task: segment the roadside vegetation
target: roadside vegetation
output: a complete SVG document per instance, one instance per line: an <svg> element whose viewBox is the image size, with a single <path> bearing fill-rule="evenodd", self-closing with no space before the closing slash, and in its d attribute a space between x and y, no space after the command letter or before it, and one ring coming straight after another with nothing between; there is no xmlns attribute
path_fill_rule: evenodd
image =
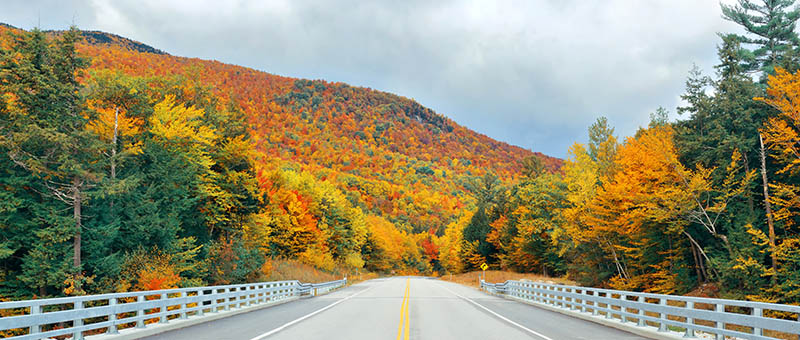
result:
<svg viewBox="0 0 800 340"><path fill-rule="evenodd" d="M463 273L453 275L453 274L442 275L440 279L469 286L479 287L480 279L485 278L485 282L496 283L501 283L510 280L523 280L550 283L559 284L574 285L575 283L565 278L555 278L529 273L519 273L510 271L494 270L486 270L485 274L481 271L474 271Z"/></svg>

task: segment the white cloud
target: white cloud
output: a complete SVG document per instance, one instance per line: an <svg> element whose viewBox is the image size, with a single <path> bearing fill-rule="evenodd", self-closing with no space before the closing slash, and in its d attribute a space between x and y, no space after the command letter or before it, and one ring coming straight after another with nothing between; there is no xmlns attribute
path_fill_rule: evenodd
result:
<svg viewBox="0 0 800 340"><path fill-rule="evenodd" d="M586 128L599 115L606 115L621 135L632 135L638 126L647 124L648 114L660 105L673 110L692 62L709 72L715 61L716 32L736 30L736 26L721 19L717 0L641 0L437 1L243 1L187 1L135 0L77 2L11 1L0 3L1 13L11 13L10 24L30 25L29 14L35 9L48 13L43 26L52 25L62 29L65 13L78 13L80 27L108 31L153 45L172 54L221 60L284 75L340 81L384 90L413 98L467 126L500 140L563 157L569 144L586 139Z"/></svg>

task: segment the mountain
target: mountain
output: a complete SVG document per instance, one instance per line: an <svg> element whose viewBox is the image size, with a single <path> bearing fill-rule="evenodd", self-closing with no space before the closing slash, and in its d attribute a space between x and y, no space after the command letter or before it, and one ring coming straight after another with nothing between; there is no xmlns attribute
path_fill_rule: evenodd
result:
<svg viewBox="0 0 800 340"><path fill-rule="evenodd" d="M6 71L0 80L4 135L0 159L9 207L0 209L1 228L8 228L9 241L0 244L1 277L15 278L0 284L0 293L21 296L72 294L75 287L65 283L78 280L78 288L94 292L250 281L268 277L274 259L296 260L323 270L352 273L364 270L387 273L442 273L439 249L460 239L449 236L476 213L476 227L485 228L486 202L504 201L533 168L559 172L561 160L495 140L464 127L413 100L390 93L334 82L286 77L221 62L173 56L155 48L110 33L78 31L24 32L9 26L0 26L0 61ZM52 178L68 178L69 191L88 199L60 201L53 193ZM15 150L29 150L48 162L34 168L17 165ZM84 171L73 173L51 157L70 160ZM53 272L49 281L35 281L44 272ZM58 138L30 132L59 131ZM59 236L31 238L34 233L50 233ZM473 241L465 242L464 252L472 252ZM83 279L95 277L94 283L81 287ZM450 258L457 249L450 247L447 253ZM40 257L43 248L53 253Z"/></svg>
<svg viewBox="0 0 800 340"><path fill-rule="evenodd" d="M150 53L154 54L165 55L168 54L151 46L126 38L117 35L99 31L82 31L81 33L87 44L98 46L114 46L124 48L134 52Z"/></svg>
<svg viewBox="0 0 800 340"><path fill-rule="evenodd" d="M210 60L172 56L150 46L111 34L94 31L82 31L86 43L79 45L79 52L91 58L91 70L114 70L137 76L163 76L182 77L226 100L234 99L247 117L256 150L266 159L279 159L286 165L313 172L321 179L330 179L347 192L349 200L366 211L381 215L394 222L416 232L429 230L438 233L475 201L467 189L471 179L492 172L508 183L520 175L520 161L529 156L539 157L550 171L557 171L561 165L561 160L495 140L466 128L411 99L381 91L322 80L308 80L275 75L253 69Z"/></svg>

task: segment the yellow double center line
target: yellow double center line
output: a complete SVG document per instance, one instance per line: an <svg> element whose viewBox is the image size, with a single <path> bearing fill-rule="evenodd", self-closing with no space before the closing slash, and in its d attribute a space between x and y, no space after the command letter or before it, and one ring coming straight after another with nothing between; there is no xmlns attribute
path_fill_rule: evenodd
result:
<svg viewBox="0 0 800 340"><path fill-rule="evenodd" d="M409 331L409 323L410 319L409 315L410 291L409 292L410 284L410 279L407 279L404 297L401 307L401 311L400 322L398 328L397 340L403 339L408 340L410 336Z"/></svg>

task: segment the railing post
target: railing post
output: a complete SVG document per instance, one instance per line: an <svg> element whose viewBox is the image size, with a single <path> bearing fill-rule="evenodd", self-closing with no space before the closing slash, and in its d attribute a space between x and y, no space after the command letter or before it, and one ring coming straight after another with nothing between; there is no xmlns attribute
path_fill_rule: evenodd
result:
<svg viewBox="0 0 800 340"><path fill-rule="evenodd" d="M112 324L108 325L107 334L118 334L117 326L116 325L117 317L116 310L115 306L117 305L117 297L109 298L108 305L111 310L108 316L108 321Z"/></svg>
<svg viewBox="0 0 800 340"><path fill-rule="evenodd" d="M588 295L588 291L584 288L582 289L581 290L582 295L581 302L581 312L586 313L586 301L585 296Z"/></svg>
<svg viewBox="0 0 800 340"><path fill-rule="evenodd" d="M608 319L613 319L613 309L611 303L609 302L610 303L606 303L606 311L605 318ZM608 300L612 300L613 298L612 294L611 294L606 291L605 294L605 296Z"/></svg>
<svg viewBox="0 0 800 340"><path fill-rule="evenodd" d="M197 312L197 316L203 316L204 314L204 302L205 302L203 298L205 289L200 288L197 293L198 299L197 306L199 307Z"/></svg>
<svg viewBox="0 0 800 340"><path fill-rule="evenodd" d="M223 311L229 311L230 309L230 298L231 288L229 287L227 288L223 288L223 294L227 295L223 299L224 301Z"/></svg>
<svg viewBox="0 0 800 340"><path fill-rule="evenodd" d="M137 303L139 303L139 305L137 308L137 317L141 318L137 321L137 328L145 328L144 315L145 317L145 311L143 307L141 307L141 303L145 302L145 296L140 294L137 298Z"/></svg>
<svg viewBox="0 0 800 340"><path fill-rule="evenodd" d="M622 324L627 322L627 318L624 313L628 312L627 311L623 303L623 302L627 301L627 295L625 295L621 294L620 297L621 302L620 303L620 315Z"/></svg>
<svg viewBox="0 0 800 340"><path fill-rule="evenodd" d="M569 308L570 310L574 310L577 308L576 305L576 300L574 296L570 297L569 298ZM565 297L565 301L567 297L566 295L567 293L572 294L574 295L576 292L576 290L572 288L566 288L566 290L568 291L564 292Z"/></svg>
<svg viewBox="0 0 800 340"><path fill-rule="evenodd" d="M553 304L553 303L550 299L550 291L549 293L550 287L543 285L541 285L542 289L542 296L545 304Z"/></svg>
<svg viewBox="0 0 800 340"><path fill-rule="evenodd" d="M725 313L725 305L721 303L717 303L715 307L716 312L719 313ZM725 323L721 321L717 321L719 322L716 322L716 327L721 330L725 330ZM720 332L716 334L716 339L719 340L725 340L725 337L723 333Z"/></svg>
<svg viewBox="0 0 800 340"><path fill-rule="evenodd" d="M666 332L667 330L667 324L663 321L668 320L667 315L669 314L665 313L659 313L659 317L661 321L659 324L659 328L658 331L661 332ZM659 298L659 303L662 307L667 305L667 299L663 297Z"/></svg>
<svg viewBox="0 0 800 340"><path fill-rule="evenodd" d="M763 310L760 308L753 308L752 311L752 315L757 317L761 317L762 315ZM762 330L761 328L755 328L754 326L753 330L753 334L756 335L763 335Z"/></svg>
<svg viewBox="0 0 800 340"><path fill-rule="evenodd" d="M542 298L543 294L541 291L541 285L539 284L533 284L533 287L538 291L534 292L534 299L539 302L542 303L544 303L544 299Z"/></svg>
<svg viewBox="0 0 800 340"><path fill-rule="evenodd" d="M159 322L162 323L167 323L167 316L166 314L168 310L167 295L166 293L162 293L160 296L161 301L160 301L162 306L159 311L163 314L162 315Z"/></svg>
<svg viewBox="0 0 800 340"><path fill-rule="evenodd" d="M598 307L597 291L592 290L590 291L589 292L592 297L593 297L592 302L592 315L596 316L599 314Z"/></svg>
<svg viewBox="0 0 800 340"><path fill-rule="evenodd" d="M573 297L570 298L572 304L571 307L572 310L577 310L578 308L577 303L577 299L574 295L577 295L578 290L573 288L571 288L570 291L573 295Z"/></svg>
<svg viewBox="0 0 800 340"><path fill-rule="evenodd" d="M188 296L188 292L183 290L180 294L180 298L184 299L184 302L180 304L181 313L180 314L180 318L182 319L186 319L188 318L187 313L187 309L189 304L185 301Z"/></svg>
<svg viewBox="0 0 800 340"><path fill-rule="evenodd" d="M267 296L267 302L274 301L274 291L273 284L269 284L265 286L267 287L266 291L265 296Z"/></svg>
<svg viewBox="0 0 800 340"><path fill-rule="evenodd" d="M687 323L686 331L684 335L685 338L691 338L695 337L694 330L692 327L693 322L693 318L687 316L686 319L686 325ZM686 304L686 310L690 310L694 309L694 302L692 301L687 301Z"/></svg>
<svg viewBox="0 0 800 340"><path fill-rule="evenodd" d="M638 301L640 305L639 312L640 317L637 325L642 327L646 326L646 322L644 318L645 314L644 306L646 306L646 301L643 295L638 296Z"/></svg>
<svg viewBox="0 0 800 340"><path fill-rule="evenodd" d="M73 334L73 340L82 340L83 338L82 331L80 330L76 330ZM73 321L73 327L76 328L82 326L83 326L83 319L79 316L78 318ZM84 308L84 304L83 301L75 301L74 304L74 310L80 310Z"/></svg>
<svg viewBox="0 0 800 340"><path fill-rule="evenodd" d="M565 298L562 293L563 291L564 290L559 287L554 286L554 291L556 292L556 296L559 301L559 304L561 308L562 308L566 307L565 302Z"/></svg>
<svg viewBox="0 0 800 340"><path fill-rule="evenodd" d="M33 315L41 314L42 312L42 306L38 304L35 304L30 306L30 314ZM41 332L41 324L36 324L29 327L29 334L37 334Z"/></svg>
<svg viewBox="0 0 800 340"><path fill-rule="evenodd" d="M212 307L213 305L211 312L216 313L220 312L219 311L219 306L218 306L220 298L219 296L221 291L222 290L218 288L212 290Z"/></svg>

